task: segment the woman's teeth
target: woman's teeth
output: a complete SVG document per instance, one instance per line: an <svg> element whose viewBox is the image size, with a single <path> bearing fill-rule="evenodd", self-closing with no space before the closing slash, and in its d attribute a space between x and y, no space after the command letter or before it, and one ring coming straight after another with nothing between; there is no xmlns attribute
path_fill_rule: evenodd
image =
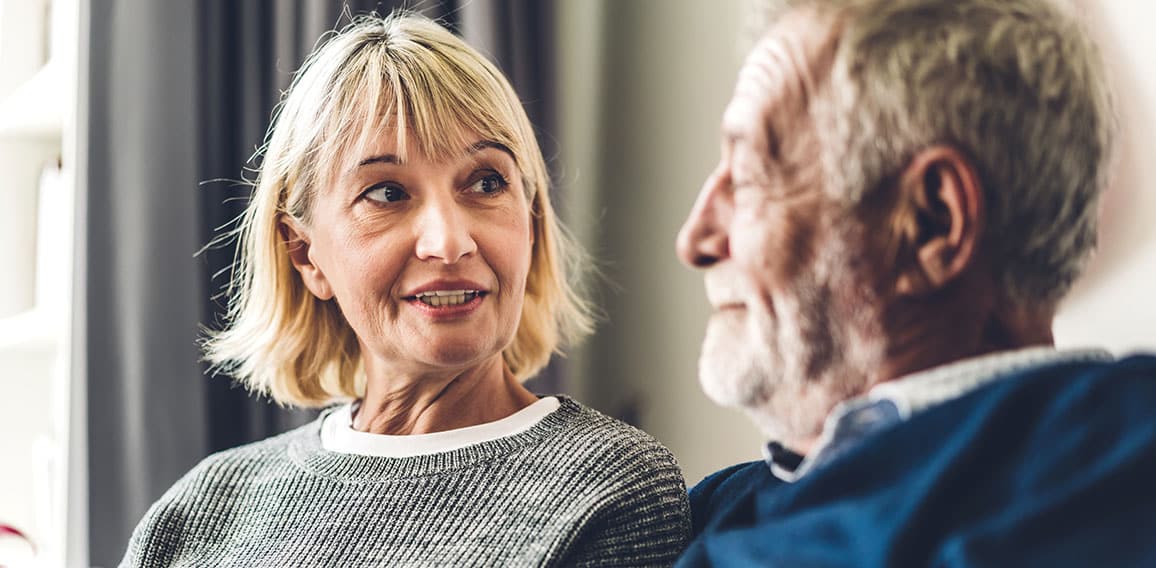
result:
<svg viewBox="0 0 1156 568"><path fill-rule="evenodd" d="M416 295L416 299L427 305L435 307L460 305L472 300L478 295L478 291L474 290L441 290L425 292Z"/></svg>

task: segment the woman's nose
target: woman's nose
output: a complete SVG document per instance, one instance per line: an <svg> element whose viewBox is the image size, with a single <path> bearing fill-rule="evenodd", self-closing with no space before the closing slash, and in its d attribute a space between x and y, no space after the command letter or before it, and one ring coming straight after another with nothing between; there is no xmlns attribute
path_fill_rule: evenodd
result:
<svg viewBox="0 0 1156 568"><path fill-rule="evenodd" d="M715 171L705 182L687 220L684 223L678 235L676 245L678 256L685 265L692 268L707 268L729 256L729 238L727 232L732 206L728 194L726 175L721 171Z"/></svg>
<svg viewBox="0 0 1156 568"><path fill-rule="evenodd" d="M420 214L416 247L416 254L420 260L439 260L447 264L452 264L477 251L477 245L472 234L473 227L469 213L461 210L462 206L450 199L435 199L425 203Z"/></svg>

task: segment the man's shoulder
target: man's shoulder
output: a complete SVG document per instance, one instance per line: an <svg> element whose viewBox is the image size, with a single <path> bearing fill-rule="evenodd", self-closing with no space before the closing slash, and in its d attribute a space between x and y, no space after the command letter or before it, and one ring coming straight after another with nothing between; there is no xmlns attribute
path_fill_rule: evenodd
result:
<svg viewBox="0 0 1156 568"><path fill-rule="evenodd" d="M742 491L749 487L752 483L761 480L762 474L768 470L764 461L756 460L733 465L708 475L695 485L690 491L692 496L698 496L702 498L709 498L736 491Z"/></svg>
<svg viewBox="0 0 1156 568"><path fill-rule="evenodd" d="M693 487L689 493L692 512L693 533L697 535L724 515L735 513L734 509L750 499L752 495L777 483L763 461L751 461L730 466L707 476Z"/></svg>
<svg viewBox="0 0 1156 568"><path fill-rule="evenodd" d="M1156 470L1156 356L1138 355L1115 361L1044 365L1015 372L963 397L932 408L862 441L849 451L791 483L778 482L763 463L753 462L725 469L703 480L691 493L697 538L683 563L689 565L758 558L760 562L787 565L839 564L844 565L1070 565L1075 558L1098 558L1111 565L1149 565L1156 560L1156 545L1132 536L1156 531L1156 495L1148 489Z"/></svg>
<svg viewBox="0 0 1156 568"><path fill-rule="evenodd" d="M1108 378L1138 378L1156 379L1156 353L1138 353L1119 359L1097 360L1085 360L1045 364L1029 367L1017 372L1014 376L1033 377L1064 377L1070 379L1089 379L1098 380Z"/></svg>
<svg viewBox="0 0 1156 568"><path fill-rule="evenodd" d="M1013 435L1062 436L1068 431L1085 431L1125 422L1136 427L1156 422L1156 356L1143 354L1116 360L1066 362L1040 365L1016 370L962 396L936 405L913 416L898 427L899 432L917 430L924 437L966 439L991 435L1001 439ZM981 428L965 436L968 424L977 427L990 422L991 428ZM885 447L891 437L882 436L877 441ZM906 454L908 448L898 448Z"/></svg>
<svg viewBox="0 0 1156 568"><path fill-rule="evenodd" d="M1040 420L1022 425L1025 430L1034 429L1043 432L1050 430L1073 428L1083 429L1095 427L1105 421L1114 423L1125 420L1136 426L1156 422L1156 413L1152 412L1156 404L1156 355L1140 354L1114 361L1076 362L1041 366L1020 371L956 402L963 410L956 409L976 419L1004 414L1035 415ZM945 410L951 414L951 403Z"/></svg>
<svg viewBox="0 0 1156 568"><path fill-rule="evenodd" d="M835 479L842 479L838 472L854 464L883 477L903 477L913 483L921 474L932 477L967 471L969 488L991 487L1001 480L1021 486L1045 488L1115 467L1127 467L1127 457L1156 448L1156 355L1137 355L1114 361L1088 361L1043 365L1018 371L958 399L928 409L897 426L866 440L845 456L828 464Z"/></svg>

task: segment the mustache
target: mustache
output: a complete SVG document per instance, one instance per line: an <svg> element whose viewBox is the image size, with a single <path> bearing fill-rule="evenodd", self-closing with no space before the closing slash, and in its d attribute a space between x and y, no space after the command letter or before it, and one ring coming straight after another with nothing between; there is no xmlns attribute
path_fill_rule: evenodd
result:
<svg viewBox="0 0 1156 568"><path fill-rule="evenodd" d="M704 276L704 283L707 299L714 306L733 304L744 304L757 297L757 295L748 280L730 272L720 271L707 271Z"/></svg>

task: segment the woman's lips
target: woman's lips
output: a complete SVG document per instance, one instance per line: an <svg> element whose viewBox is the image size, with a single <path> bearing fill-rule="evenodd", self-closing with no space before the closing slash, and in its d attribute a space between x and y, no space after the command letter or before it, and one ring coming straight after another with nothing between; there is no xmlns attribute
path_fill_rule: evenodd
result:
<svg viewBox="0 0 1156 568"><path fill-rule="evenodd" d="M451 319L459 319L467 316L476 310L485 300L489 294L483 291L444 291L436 295L427 294L406 298L406 302L420 312L436 320Z"/></svg>
<svg viewBox="0 0 1156 568"><path fill-rule="evenodd" d="M446 289L444 290L432 290L415 295L413 298L418 300L427 305L435 307L444 306L451 306L465 303L484 293L485 292L477 289Z"/></svg>

